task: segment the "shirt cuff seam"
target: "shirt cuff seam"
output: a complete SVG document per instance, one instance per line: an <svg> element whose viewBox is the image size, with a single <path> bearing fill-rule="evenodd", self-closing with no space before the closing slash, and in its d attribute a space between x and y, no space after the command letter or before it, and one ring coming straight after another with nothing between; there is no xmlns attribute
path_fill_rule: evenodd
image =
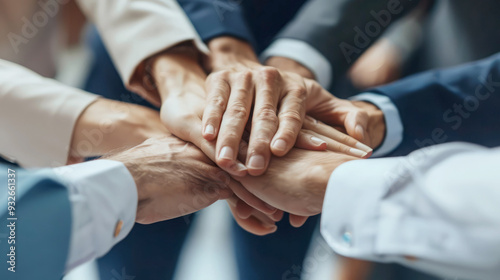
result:
<svg viewBox="0 0 500 280"><path fill-rule="evenodd" d="M387 155L394 151L403 141L404 129L402 121L398 109L389 97L371 92L367 92L352 97L351 100L362 101L369 102L378 107L383 112L386 130L385 137L381 145L373 152L373 157L382 157Z"/></svg>
<svg viewBox="0 0 500 280"><path fill-rule="evenodd" d="M314 75L319 83L325 88L329 88L331 84L333 73L332 67L329 61L316 49L306 42L296 39L280 38L275 41L261 54L260 58L261 62L265 62L269 57L276 56L285 57L296 61L308 68Z"/></svg>

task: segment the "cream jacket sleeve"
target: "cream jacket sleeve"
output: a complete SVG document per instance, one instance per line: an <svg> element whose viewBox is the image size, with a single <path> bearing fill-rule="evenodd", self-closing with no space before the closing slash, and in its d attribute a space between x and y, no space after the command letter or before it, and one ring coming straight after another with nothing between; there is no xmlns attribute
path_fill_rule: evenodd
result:
<svg viewBox="0 0 500 280"><path fill-rule="evenodd" d="M39 167L60 166L66 164L68 158L74 125L85 108L95 101L98 97L80 90L63 85L53 80L42 77L27 69L15 64L0 59L0 155L19 164L24 167Z"/></svg>
<svg viewBox="0 0 500 280"><path fill-rule="evenodd" d="M80 6L84 12L96 25L104 41L123 80L128 88L140 94L155 105L160 105L159 96L152 94L144 82L143 64L146 59L153 55L185 41L192 41L201 52L207 53L208 49L202 42L188 18L175 0L77 0Z"/></svg>

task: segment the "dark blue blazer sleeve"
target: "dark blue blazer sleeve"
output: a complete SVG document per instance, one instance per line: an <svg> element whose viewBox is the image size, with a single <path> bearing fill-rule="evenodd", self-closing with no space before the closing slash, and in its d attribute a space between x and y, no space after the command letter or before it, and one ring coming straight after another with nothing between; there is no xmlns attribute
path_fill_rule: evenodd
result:
<svg viewBox="0 0 500 280"><path fill-rule="evenodd" d="M9 185L8 180L8 169L6 165L0 164L0 185L1 189L0 196L0 217L2 225L0 227L0 245L2 268L0 272L0 279L24 280L29 279L61 279L65 268L69 249L71 230L71 208L66 187L48 172L38 171L24 171L19 168L12 167L15 171L14 175L15 183L15 206L11 203L15 208L12 216L8 208L8 201L14 202L13 198L8 200ZM15 265L15 272L7 270L11 265ZM15 250L11 250L12 245Z"/></svg>
<svg viewBox="0 0 500 280"><path fill-rule="evenodd" d="M200 35L202 40L206 42L214 38L222 36L232 36L246 41L255 46L255 42L251 32L246 22L241 1L229 0L178 0L178 2L184 10L187 15Z"/></svg>
<svg viewBox="0 0 500 280"><path fill-rule="evenodd" d="M459 141L465 141L491 147L500 146L500 53L489 58L457 67L448 69L424 72L372 91L389 97L398 109L404 128L403 142L390 156L405 155L412 151L423 147L446 142Z"/></svg>

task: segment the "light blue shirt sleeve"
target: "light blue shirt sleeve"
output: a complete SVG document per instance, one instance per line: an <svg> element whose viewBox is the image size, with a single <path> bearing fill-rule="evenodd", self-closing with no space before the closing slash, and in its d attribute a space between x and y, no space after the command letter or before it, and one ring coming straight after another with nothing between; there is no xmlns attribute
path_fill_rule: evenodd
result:
<svg viewBox="0 0 500 280"><path fill-rule="evenodd" d="M383 113L386 126L386 134L384 139L381 145L373 153L372 157L382 157L390 153L398 147L401 143L403 139L403 135L404 129L398 109L391 100L387 97L382 95L371 93L363 93L352 97L351 100L364 101L371 103L378 107Z"/></svg>
<svg viewBox="0 0 500 280"><path fill-rule="evenodd" d="M67 185L72 212L72 230L69 253L66 265L66 272L83 263L102 256L108 252L114 245L126 237L134 225L138 199L137 189L133 178L125 166L119 162L108 160L97 160L53 169L57 176Z"/></svg>
<svg viewBox="0 0 500 280"><path fill-rule="evenodd" d="M304 41L293 39L278 39L269 46L261 55L260 60L264 62L271 57L277 56L280 57L285 57L294 60L309 69L315 76L317 81L325 88L329 88L331 85L333 74L333 69L328 60L316 49Z"/></svg>

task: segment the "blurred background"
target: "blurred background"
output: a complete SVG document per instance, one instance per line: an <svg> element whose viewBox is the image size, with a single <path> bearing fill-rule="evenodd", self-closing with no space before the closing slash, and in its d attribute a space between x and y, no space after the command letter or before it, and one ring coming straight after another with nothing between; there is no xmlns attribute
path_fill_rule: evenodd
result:
<svg viewBox="0 0 500 280"><path fill-rule="evenodd" d="M430 69L451 66L483 58L500 51L500 36L498 23L499 1L446 0L438 1L423 1L420 7L395 23L352 66L347 75L339 77L332 92L339 97L348 97L372 87L385 84L411 74ZM15 0L0 0L0 58L20 64L46 77L53 78L65 84L116 100L135 103L154 108L151 104L125 89L98 33L87 20L73 0ZM172 242L164 246L159 246L154 254L149 253L150 248L128 247L118 248L102 260L84 265L66 276L64 280L129 280L136 279L132 268L120 264L120 256L133 255L140 259L155 258L161 250L174 255L165 259L166 280L173 274L175 280L238 280L238 262L246 261L236 250L243 240L235 240L236 232L240 231L235 224L224 202L219 202L195 215L178 219L163 228L157 227L158 236L152 237L153 247L155 239L167 239ZM297 241L307 252L304 262L284 264L281 279L337 279L341 280L386 279L435 279L429 276L394 265L378 265L368 274L355 262L346 269L341 258L335 256L318 233L317 217L308 222L303 236ZM267 253L246 256L255 260L254 267L266 262ZM294 246L294 229L289 229L287 242ZM46 2L57 2L56 9L48 9Z"/></svg>

